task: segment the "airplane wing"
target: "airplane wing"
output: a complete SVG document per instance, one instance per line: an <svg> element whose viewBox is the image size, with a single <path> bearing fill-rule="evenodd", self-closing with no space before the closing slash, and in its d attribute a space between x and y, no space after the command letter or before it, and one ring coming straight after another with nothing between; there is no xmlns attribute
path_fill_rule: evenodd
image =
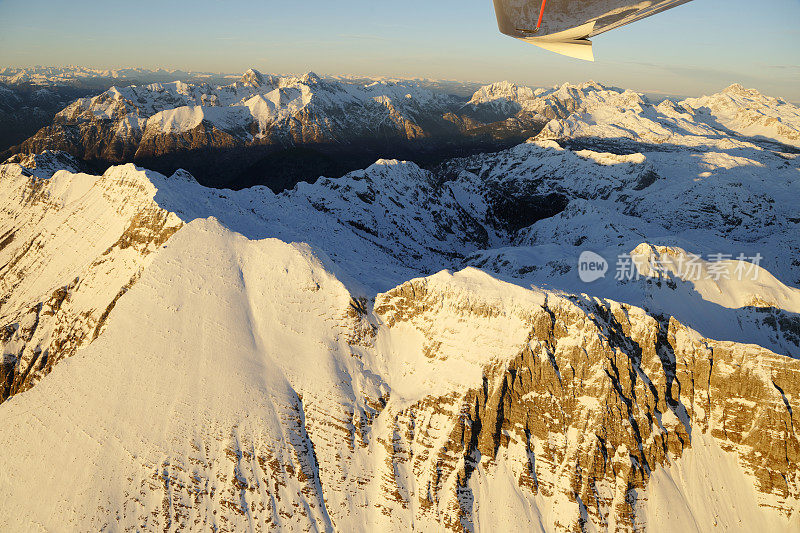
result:
<svg viewBox="0 0 800 533"><path fill-rule="evenodd" d="M589 38L678 6L692 0L494 0L494 5L500 31L505 34L558 53L587 60L593 61L592 43Z"/></svg>

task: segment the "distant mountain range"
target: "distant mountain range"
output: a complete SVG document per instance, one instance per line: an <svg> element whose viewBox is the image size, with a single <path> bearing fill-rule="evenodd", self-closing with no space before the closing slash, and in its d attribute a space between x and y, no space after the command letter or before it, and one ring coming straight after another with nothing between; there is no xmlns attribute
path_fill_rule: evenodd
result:
<svg viewBox="0 0 800 533"><path fill-rule="evenodd" d="M20 68L8 67L0 68L0 83L11 86L24 86L28 85L48 87L59 86L67 86L100 89L104 90L114 84L134 84L182 81L193 81L215 83L222 83L234 75L229 74L160 69L154 70L141 68L100 69L75 66L69 67L42 67Z"/></svg>
<svg viewBox="0 0 800 533"><path fill-rule="evenodd" d="M314 179L324 171L335 174L365 165L383 153L440 161L443 155L455 155L512 145L535 133L536 124L505 124L500 116L501 124L487 124L472 119L468 109L462 109L467 99L422 86L418 82L324 80L312 73L297 77L265 76L252 69L231 85L188 84L181 82L112 88L95 97L79 99L55 115L53 123L5 154L53 149L65 151L85 161L104 164L132 161L165 171L187 168L209 185L241 187L262 182L278 189L292 186L300 179Z"/></svg>
<svg viewBox="0 0 800 533"><path fill-rule="evenodd" d="M55 115L73 101L79 98L95 95L112 87L180 82L216 86L229 84L241 78L241 74L211 73L161 69L155 70L136 68L112 69L95 69L79 67L60 67L10 68L0 68L0 153L25 140L43 127L52 123ZM475 83L416 79L404 80L381 78L386 83L402 83L410 86L429 89L435 92L469 97L480 85ZM377 81L369 78L347 76L337 76L331 80L350 85L367 85Z"/></svg>
<svg viewBox="0 0 800 533"><path fill-rule="evenodd" d="M648 140L661 143L684 121L726 128L733 126L747 136L767 135L789 145L800 145L799 118L791 114L795 106L735 87L711 98L653 104L643 95L595 84L534 90L505 82L480 88L468 99L434 90L413 82L389 81L359 82L323 79L311 73L298 77L271 76L251 69L234 84L219 86L178 82L112 88L96 96L78 99L56 114L53 123L5 153L36 153L47 149L64 151L96 166L132 162L169 173L181 168L191 171L203 184L239 188L261 183L278 190L293 186L299 180L314 180L320 175L338 175L383 156L411 159L426 165L435 164L447 158L509 147L533 136L582 138L596 135L595 130L577 131L565 119L573 115L622 106L651 117L658 128L648 133ZM615 126L618 137L630 137L623 127ZM742 103L755 103L759 106L742 112Z"/></svg>

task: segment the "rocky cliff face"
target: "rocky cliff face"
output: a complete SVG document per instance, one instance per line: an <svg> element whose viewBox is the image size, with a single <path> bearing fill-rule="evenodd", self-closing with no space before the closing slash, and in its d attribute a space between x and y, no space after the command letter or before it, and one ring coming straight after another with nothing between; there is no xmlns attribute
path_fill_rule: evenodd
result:
<svg viewBox="0 0 800 533"><path fill-rule="evenodd" d="M788 518L797 511L799 443L795 430L791 400L800 369L797 362L756 347L710 341L671 318L650 316L639 309L609 301L540 294L541 305L507 307L488 304L475 294L458 294L458 275L442 284L443 279L411 281L377 298L376 311L391 329L411 326L423 334L424 357L446 361L451 354L442 345L442 333L435 327L445 313L456 313L462 321L490 321L511 313L528 332L523 343L481 369L480 383L446 395L428 397L395 415L392 460L414 473L417 492L396 499L391 513L399 512L416 496L418 508L455 530L475 529L482 493L474 478L505 465L522 495L547 502L544 530L577 531L587 530L638 531L648 527L639 511L647 502L650 477L671 462L679 462L685 451L706 438L737 457L738 463L758 487L760 504ZM413 423L435 419L443 441L436 442L427 426ZM711 516L726 509L709 509Z"/></svg>

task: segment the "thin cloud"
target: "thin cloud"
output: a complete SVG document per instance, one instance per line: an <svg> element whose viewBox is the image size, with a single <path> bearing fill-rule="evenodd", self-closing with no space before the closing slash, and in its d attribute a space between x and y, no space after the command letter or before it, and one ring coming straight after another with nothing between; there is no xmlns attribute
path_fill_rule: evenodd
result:
<svg viewBox="0 0 800 533"><path fill-rule="evenodd" d="M787 70L796 71L800 72L800 65L769 65L766 67L773 69Z"/></svg>
<svg viewBox="0 0 800 533"><path fill-rule="evenodd" d="M383 36L371 34L339 34L338 37L342 39L364 40L377 41L382 41L386 42L395 40Z"/></svg>

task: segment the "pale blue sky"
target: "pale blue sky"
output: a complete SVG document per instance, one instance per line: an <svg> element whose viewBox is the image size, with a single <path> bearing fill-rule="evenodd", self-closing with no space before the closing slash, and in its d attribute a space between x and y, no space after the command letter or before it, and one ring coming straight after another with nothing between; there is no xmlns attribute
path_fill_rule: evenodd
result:
<svg viewBox="0 0 800 533"><path fill-rule="evenodd" d="M75 65L106 67L141 66L236 72L253 66L265 72L283 73L313 70L321 74L413 76L486 82L505 79L531 85L550 85L566 81L590 80L645 91L690 95L716 91L735 81L800 103L800 0L696 0L657 16L595 38L596 63L592 64L549 53L498 33L491 0L313 0L293 1L195 0L103 0L0 0L0 66Z"/></svg>

